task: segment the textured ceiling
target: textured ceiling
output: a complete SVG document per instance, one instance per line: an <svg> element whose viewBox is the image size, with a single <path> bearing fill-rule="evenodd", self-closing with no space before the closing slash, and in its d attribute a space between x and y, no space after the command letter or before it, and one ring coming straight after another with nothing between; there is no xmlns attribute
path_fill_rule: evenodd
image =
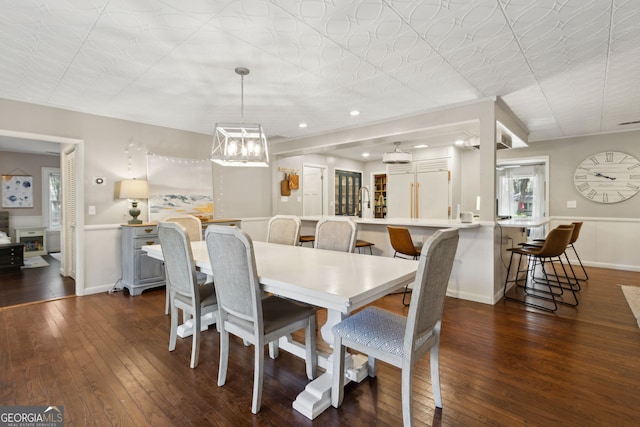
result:
<svg viewBox="0 0 640 427"><path fill-rule="evenodd" d="M529 141L638 128L618 124L640 119L640 0L401 0L385 1L297 0L1 0L0 9L0 97L180 129L212 134L215 123L240 120L240 77L232 71L239 65L251 70L244 83L244 120L261 123L271 138L305 136L423 112L443 106L499 95L530 132ZM362 111L356 118L348 114L353 108ZM305 129L298 128L300 121L309 124Z"/></svg>

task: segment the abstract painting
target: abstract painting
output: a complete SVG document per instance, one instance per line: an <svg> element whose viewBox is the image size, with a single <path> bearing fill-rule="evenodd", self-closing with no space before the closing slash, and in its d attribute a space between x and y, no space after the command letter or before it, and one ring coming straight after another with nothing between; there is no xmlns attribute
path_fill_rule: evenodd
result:
<svg viewBox="0 0 640 427"><path fill-rule="evenodd" d="M202 220L213 218L213 192L212 165L209 160L199 160L161 156L149 153L147 159L149 190L149 221L159 221L169 216L184 215L190 214L198 217Z"/></svg>
<svg viewBox="0 0 640 427"><path fill-rule="evenodd" d="M33 208L33 177L29 175L2 175L2 208Z"/></svg>

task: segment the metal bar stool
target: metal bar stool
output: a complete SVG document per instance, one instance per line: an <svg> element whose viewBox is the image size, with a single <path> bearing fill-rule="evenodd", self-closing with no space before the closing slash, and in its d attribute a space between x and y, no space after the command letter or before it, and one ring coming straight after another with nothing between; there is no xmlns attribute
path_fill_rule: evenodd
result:
<svg viewBox="0 0 640 427"><path fill-rule="evenodd" d="M579 305L576 293L577 279L573 282L568 274L561 256L565 251L573 233L573 226L560 226L551 231L541 246L533 245L514 248L509 248L511 255L504 286L503 295L506 300L516 301L532 307L551 312L556 311L559 303L574 306ZM513 283L516 288L520 287L524 289L525 297L521 299L507 295L509 283ZM551 301L553 306L537 304L527 300L528 297ZM565 290L570 291L575 302L562 301L562 297ZM513 279L510 279L515 255L519 256ZM523 255L527 258L525 263L526 268L521 268ZM559 274L556 264L558 262L564 275ZM568 281L568 287L563 286L563 277ZM536 271L539 267L542 276L536 276ZM537 285L543 285L548 289L542 289ZM551 267L551 271L547 272L549 266ZM523 277L520 273L525 273Z"/></svg>
<svg viewBox="0 0 640 427"><path fill-rule="evenodd" d="M372 246L374 246L374 244L370 242L362 240L356 240L356 244L355 246L358 250L359 253L362 253L362 248L367 248L368 246L370 253L371 256L372 254Z"/></svg>
<svg viewBox="0 0 640 427"><path fill-rule="evenodd" d="M300 235L299 240L300 246L302 246L306 243L311 243L312 248L314 245L315 239L315 235Z"/></svg>

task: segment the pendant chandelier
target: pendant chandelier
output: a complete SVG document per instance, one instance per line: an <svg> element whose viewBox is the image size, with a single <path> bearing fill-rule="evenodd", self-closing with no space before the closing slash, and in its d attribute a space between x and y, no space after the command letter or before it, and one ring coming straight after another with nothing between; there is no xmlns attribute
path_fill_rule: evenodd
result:
<svg viewBox="0 0 640 427"><path fill-rule="evenodd" d="M241 123L217 123L215 127L210 160L223 166L265 167L269 166L267 142L266 136L260 124L248 124L244 123L244 76L249 74L249 69L242 67L236 67L235 71L241 78Z"/></svg>

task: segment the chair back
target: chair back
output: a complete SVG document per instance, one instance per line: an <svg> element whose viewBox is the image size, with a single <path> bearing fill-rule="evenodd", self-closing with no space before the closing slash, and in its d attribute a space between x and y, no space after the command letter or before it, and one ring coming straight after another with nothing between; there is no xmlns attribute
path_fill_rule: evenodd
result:
<svg viewBox="0 0 640 427"><path fill-rule="evenodd" d="M579 236L580 232L583 222L572 222L573 228L574 226L573 231L569 244L571 245L576 242Z"/></svg>
<svg viewBox="0 0 640 427"><path fill-rule="evenodd" d="M173 222L181 224L186 230L189 237L191 241L202 241L202 225L200 219L192 215L182 215L180 216L169 217L162 220L168 222Z"/></svg>
<svg viewBox="0 0 640 427"><path fill-rule="evenodd" d="M560 225L549 232L544 241L542 246L534 255L541 257L557 257L564 253L572 238L574 230L574 225Z"/></svg>
<svg viewBox="0 0 640 427"><path fill-rule="evenodd" d="M410 256L415 257L419 254L414 245L409 231L406 227L401 227L387 226L388 231L391 245L395 252Z"/></svg>
<svg viewBox="0 0 640 427"><path fill-rule="evenodd" d="M299 240L301 220L297 216L289 215L277 215L269 219L267 237L267 242L294 246L298 244Z"/></svg>
<svg viewBox="0 0 640 427"><path fill-rule="evenodd" d="M324 249L345 252L354 252L355 247L357 227L355 222L349 218L325 218L317 222L314 247L317 249Z"/></svg>
<svg viewBox="0 0 640 427"><path fill-rule="evenodd" d="M405 357L409 356L420 346L427 343L432 334L433 330L442 317L446 292L458 244L459 236L457 229L439 230L430 237L423 247L420 258L408 314L405 334L404 349Z"/></svg>
<svg viewBox="0 0 640 427"><path fill-rule="evenodd" d="M181 225L174 222L163 221L158 223L158 234L161 245L167 277L170 285L171 291L190 297L199 297L197 284L197 275L189 238L186 229Z"/></svg>
<svg viewBox="0 0 640 427"><path fill-rule="evenodd" d="M209 226L206 231L205 238L211 265L221 319L225 320L229 314L245 321L252 322L255 327L262 327L262 307L260 303L261 293L259 285L252 241L248 234L234 226Z"/></svg>

